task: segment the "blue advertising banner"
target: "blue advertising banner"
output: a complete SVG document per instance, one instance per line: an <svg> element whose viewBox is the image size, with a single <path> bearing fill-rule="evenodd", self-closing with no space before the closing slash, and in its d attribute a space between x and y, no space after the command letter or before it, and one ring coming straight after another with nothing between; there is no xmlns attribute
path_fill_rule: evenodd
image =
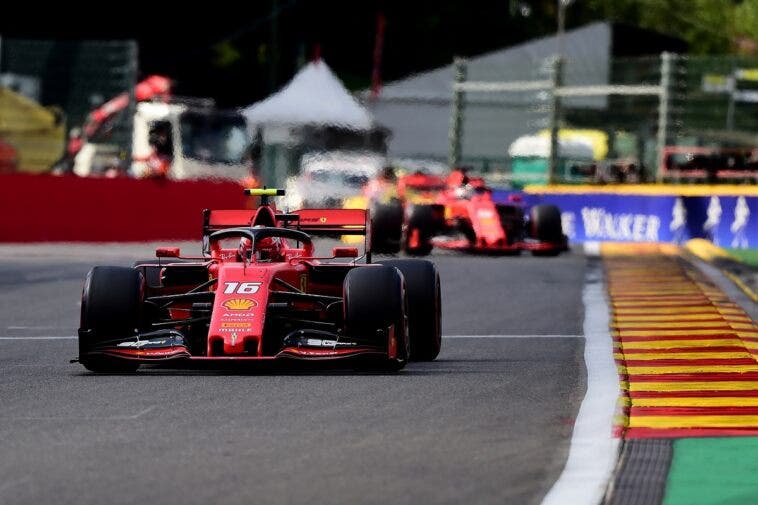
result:
<svg viewBox="0 0 758 505"><path fill-rule="evenodd" d="M705 238L722 247L731 248L758 248L758 197L748 196L717 196L629 195L590 193L582 194L526 194L520 193L528 206L543 203L553 204L561 208L564 232L572 242L597 241L662 242L682 243L692 238ZM506 202L511 191L496 191L492 193L496 201Z"/></svg>

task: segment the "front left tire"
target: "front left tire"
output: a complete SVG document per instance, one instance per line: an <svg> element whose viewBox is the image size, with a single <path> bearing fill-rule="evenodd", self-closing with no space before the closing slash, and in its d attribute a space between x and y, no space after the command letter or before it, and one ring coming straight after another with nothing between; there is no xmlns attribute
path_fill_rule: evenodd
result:
<svg viewBox="0 0 758 505"><path fill-rule="evenodd" d="M396 357L388 364L390 368L397 369L404 367L410 354L407 317L408 303L404 278L396 268L388 266L368 266L355 268L349 271L344 280L343 308L345 332L349 335L361 340L373 341L378 347L386 344L382 332L393 325L396 339Z"/></svg>
<svg viewBox="0 0 758 505"><path fill-rule="evenodd" d="M441 348L441 299L440 278L434 263L426 260L411 259L385 260L377 262L383 265L395 268L402 273L406 284L408 303L408 320L410 347L410 361L433 361L438 355Z"/></svg>

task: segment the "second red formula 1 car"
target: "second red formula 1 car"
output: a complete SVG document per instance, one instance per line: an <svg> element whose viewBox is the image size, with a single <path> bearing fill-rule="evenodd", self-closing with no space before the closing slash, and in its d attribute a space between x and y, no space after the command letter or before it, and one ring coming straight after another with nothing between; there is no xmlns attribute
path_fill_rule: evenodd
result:
<svg viewBox="0 0 758 505"><path fill-rule="evenodd" d="M246 190L248 194L262 197L261 205L255 210L211 210L204 213L202 256L191 258L180 257L178 249L159 248L156 259L138 262L132 267L94 267L88 274L83 288L78 361L92 372L134 372L140 364L162 362L257 362L279 360L348 360L356 364L369 363L388 369L400 369L410 360L434 360L441 349L441 311L439 275L433 263L422 260L399 260L371 263L371 250L359 259L356 247L335 247L327 258L317 256L313 236L357 234L370 236L369 212L362 210L306 209L283 214L267 201L270 196L284 194L281 190Z"/></svg>
<svg viewBox="0 0 758 505"><path fill-rule="evenodd" d="M401 247L408 255L428 255L434 247L480 253L517 254L526 249L536 255L555 255L568 249L568 241L562 230L560 209L552 205L536 205L526 211L519 196L514 196L506 204L493 201L490 190L481 179L469 178L463 174L453 172L445 185L441 185L439 177L434 176L427 179L422 175L415 175L412 183L423 190L424 197L420 199L398 197L390 203L372 203L373 218L376 223L373 239L377 249L386 252L397 252ZM399 214L398 207L402 207L403 212Z"/></svg>

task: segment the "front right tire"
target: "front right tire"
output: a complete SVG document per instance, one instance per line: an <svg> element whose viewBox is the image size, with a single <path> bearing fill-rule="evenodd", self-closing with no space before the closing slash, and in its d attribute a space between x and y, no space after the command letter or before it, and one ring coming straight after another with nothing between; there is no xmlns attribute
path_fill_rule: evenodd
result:
<svg viewBox="0 0 758 505"><path fill-rule="evenodd" d="M556 206L547 204L533 206L530 210L530 235L535 239L552 242L559 242L563 236L560 210Z"/></svg>
<svg viewBox="0 0 758 505"><path fill-rule="evenodd" d="M561 212L559 208L553 205L545 204L533 206L530 211L529 228L531 237L538 240L558 244L565 240L562 230ZM544 251L536 250L531 252L535 256L556 256L562 251L558 247Z"/></svg>
<svg viewBox="0 0 758 505"><path fill-rule="evenodd" d="M88 355L86 354L110 340L129 337L138 332L142 323L142 304L144 296L145 281L141 271L131 268L104 266L98 266L91 269L85 280L82 296L79 344L80 363L90 371L107 373L130 372L136 371L139 366L139 362L102 355Z"/></svg>

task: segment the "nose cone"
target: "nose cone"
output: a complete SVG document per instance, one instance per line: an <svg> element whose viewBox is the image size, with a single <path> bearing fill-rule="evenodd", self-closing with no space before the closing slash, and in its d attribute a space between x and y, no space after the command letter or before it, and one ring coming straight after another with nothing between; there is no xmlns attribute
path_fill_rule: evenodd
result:
<svg viewBox="0 0 758 505"><path fill-rule="evenodd" d="M210 328L208 346L208 355L260 355L262 351L262 337L269 292L269 273L266 269L240 263L222 264L219 270L214 307Z"/></svg>

